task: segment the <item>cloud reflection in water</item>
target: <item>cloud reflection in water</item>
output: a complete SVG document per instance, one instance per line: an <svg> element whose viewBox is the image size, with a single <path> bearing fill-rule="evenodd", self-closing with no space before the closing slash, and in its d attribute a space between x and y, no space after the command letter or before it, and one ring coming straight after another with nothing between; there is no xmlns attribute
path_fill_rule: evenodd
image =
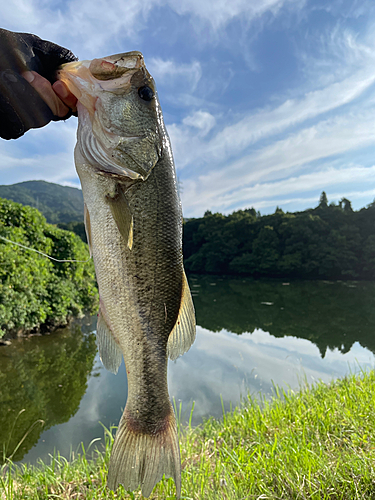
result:
<svg viewBox="0 0 375 500"><path fill-rule="evenodd" d="M248 393L256 395L260 392L271 396L273 384L296 389L306 381L310 383L319 380L327 382L333 378L342 377L350 371L357 372L361 368L374 368L375 356L367 349L362 347L356 341L350 351L344 354L337 349L328 349L323 359L317 346L308 340L291 337L277 338L259 329L250 334L246 333L239 336L223 330L215 333L197 326L197 339L191 350L169 366L169 387L171 397L182 401L187 418L193 401L196 402L194 412L193 424L198 424L202 418L211 415L220 417L222 413L220 394L227 410L231 401L234 406Z"/></svg>

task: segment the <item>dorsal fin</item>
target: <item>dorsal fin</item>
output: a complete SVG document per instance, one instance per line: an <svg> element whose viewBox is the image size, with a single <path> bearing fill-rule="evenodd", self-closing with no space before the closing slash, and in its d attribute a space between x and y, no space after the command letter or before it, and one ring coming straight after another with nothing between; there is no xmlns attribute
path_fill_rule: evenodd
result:
<svg viewBox="0 0 375 500"><path fill-rule="evenodd" d="M174 360L189 350L195 339L196 332L195 311L189 287L186 276L184 271L183 278L180 311L175 325L168 338L167 353L170 359Z"/></svg>
<svg viewBox="0 0 375 500"><path fill-rule="evenodd" d="M97 341L100 358L105 368L115 374L116 374L121 363L122 359L122 353L120 347L117 343L114 336L107 323L104 317L102 303L99 310L97 325Z"/></svg>
<svg viewBox="0 0 375 500"><path fill-rule="evenodd" d="M116 192L113 196L109 195L105 196L110 207L111 212L118 229L121 235L124 239L129 249L131 250L133 243L133 217L127 200L122 188L118 184Z"/></svg>

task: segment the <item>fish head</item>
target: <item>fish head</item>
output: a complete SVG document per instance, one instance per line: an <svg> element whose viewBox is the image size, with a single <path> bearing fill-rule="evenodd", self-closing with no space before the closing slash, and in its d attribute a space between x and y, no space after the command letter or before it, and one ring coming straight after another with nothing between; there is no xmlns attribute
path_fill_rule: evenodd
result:
<svg viewBox="0 0 375 500"><path fill-rule="evenodd" d="M140 52L130 52L87 61L77 61L63 65L58 72L58 78L65 83L78 100L77 106L79 121L77 136L77 146L83 159L103 173L119 175L134 179L145 180L162 155L163 146L168 146L161 112L154 81L145 66L143 56Z"/></svg>

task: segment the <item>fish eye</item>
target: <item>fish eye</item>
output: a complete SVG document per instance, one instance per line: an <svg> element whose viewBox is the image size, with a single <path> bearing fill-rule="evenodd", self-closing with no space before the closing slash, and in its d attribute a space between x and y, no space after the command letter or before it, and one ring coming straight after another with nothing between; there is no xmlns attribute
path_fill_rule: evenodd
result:
<svg viewBox="0 0 375 500"><path fill-rule="evenodd" d="M138 89L138 91L139 97L143 100L147 101L151 101L154 96L154 92L153 91L150 87L146 86L144 86Z"/></svg>

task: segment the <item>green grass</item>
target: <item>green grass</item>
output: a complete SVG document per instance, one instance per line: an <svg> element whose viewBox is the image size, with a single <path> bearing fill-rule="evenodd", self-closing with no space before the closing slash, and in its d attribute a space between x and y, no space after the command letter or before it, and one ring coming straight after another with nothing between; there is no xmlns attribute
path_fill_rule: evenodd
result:
<svg viewBox="0 0 375 500"><path fill-rule="evenodd" d="M182 499L299 499L320 500L375 499L375 370L356 376L352 375L327 385L321 383L297 392L275 389L277 395L269 402L248 397L241 407L224 415L222 420L210 419L197 428L181 427L182 485ZM105 431L105 445L90 458L91 454L85 450L68 462L58 455L52 458L49 465L40 463L37 467L5 465L0 474L0 498L9 500L22 499L88 499L141 498L139 492L129 494L119 489L116 494L106 489L106 474L113 438L112 431ZM154 490L150 499L174 499L174 484L172 480L162 480Z"/></svg>

